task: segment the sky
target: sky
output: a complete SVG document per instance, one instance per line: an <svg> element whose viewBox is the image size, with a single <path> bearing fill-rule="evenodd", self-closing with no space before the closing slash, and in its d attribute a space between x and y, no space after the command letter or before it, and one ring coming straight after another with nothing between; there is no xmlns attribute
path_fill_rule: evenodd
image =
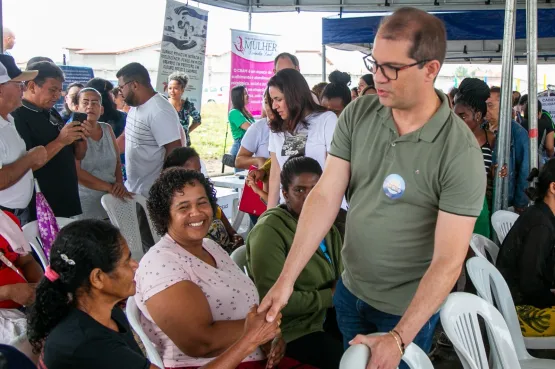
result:
<svg viewBox="0 0 555 369"><path fill-rule="evenodd" d="M17 61L25 61L33 56L40 55L52 57L57 61L62 61L62 48L73 47L113 50L125 49L157 41L161 39L165 7L165 0L94 0L90 1L78 0L3 0L4 24L16 33L16 45L12 52ZM283 35L283 50L307 49L312 50L321 50L321 18L334 13L313 13L303 12L299 14L294 13L253 14L252 29L258 32ZM219 53L229 50L231 29L248 30L248 13L216 8L191 1L190 5L209 10L207 53Z"/></svg>
<svg viewBox="0 0 555 369"><path fill-rule="evenodd" d="M31 57L40 55L51 57L57 62L61 62L64 48L71 47L101 49L108 51L122 50L159 41L162 35L162 28L166 0L3 0L4 24L16 33L16 44L12 54L18 62L25 62ZM252 21L252 31L282 35L281 50L293 52L297 50L321 50L322 24L322 17L338 15L334 13L291 12L283 13L253 14ZM218 54L230 49L231 29L248 30L248 13L217 8L191 1L190 5L199 7L209 11L207 54ZM334 56L333 60L341 61L340 65L352 64L354 59L362 61L359 53L337 52L328 48L328 56ZM549 83L555 84L555 74L550 66L539 66L538 75L541 83L543 74L547 74ZM515 67L515 78L526 79L526 67L520 66ZM448 73L453 67L448 65L443 68L442 73ZM485 69L496 69L501 67L489 65Z"/></svg>

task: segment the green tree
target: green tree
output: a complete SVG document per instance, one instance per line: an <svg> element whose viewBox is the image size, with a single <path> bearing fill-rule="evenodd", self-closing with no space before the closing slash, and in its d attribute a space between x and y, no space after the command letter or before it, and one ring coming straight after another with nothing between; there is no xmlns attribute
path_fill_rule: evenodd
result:
<svg viewBox="0 0 555 369"><path fill-rule="evenodd" d="M468 77L475 77L476 73L476 71L474 70L470 72L468 70L466 67L461 65L462 66L457 67L454 73L456 78L460 80L461 80Z"/></svg>

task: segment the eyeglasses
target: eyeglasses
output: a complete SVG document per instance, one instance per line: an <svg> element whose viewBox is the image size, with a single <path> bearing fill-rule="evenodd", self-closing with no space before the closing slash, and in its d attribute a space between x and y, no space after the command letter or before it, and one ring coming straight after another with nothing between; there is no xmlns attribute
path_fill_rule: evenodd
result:
<svg viewBox="0 0 555 369"><path fill-rule="evenodd" d="M2 84L14 84L21 88L23 88L25 86L25 82L23 81L8 81Z"/></svg>
<svg viewBox="0 0 555 369"><path fill-rule="evenodd" d="M429 62L431 60L423 60L407 65L400 67L395 67L388 64L380 64L375 61L371 55L367 55L362 58L366 67L371 73L375 75L379 69L383 75L385 77L389 80L397 80L399 71L405 70L418 65Z"/></svg>
<svg viewBox="0 0 555 369"><path fill-rule="evenodd" d="M129 81L125 83L122 85L118 85L117 87L121 90L127 85L133 82L135 82L135 80L130 80L132 81Z"/></svg>

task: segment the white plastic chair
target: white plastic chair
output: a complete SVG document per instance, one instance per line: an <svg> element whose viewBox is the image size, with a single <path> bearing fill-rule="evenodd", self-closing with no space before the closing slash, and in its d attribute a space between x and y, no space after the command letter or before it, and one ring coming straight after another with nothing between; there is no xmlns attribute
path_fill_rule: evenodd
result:
<svg viewBox="0 0 555 369"><path fill-rule="evenodd" d="M247 260L246 245L243 245L234 250L230 256L233 261L237 264L242 271L245 271L245 267L247 266Z"/></svg>
<svg viewBox="0 0 555 369"><path fill-rule="evenodd" d="M499 252L499 248L494 242L483 236L478 234L473 234L472 239L471 237L470 245L476 256L486 258L487 260L486 251L491 258L493 264L495 264Z"/></svg>
<svg viewBox="0 0 555 369"><path fill-rule="evenodd" d="M42 265L44 269L50 264L42 248L42 243L39 232L38 225L37 221L32 221L22 227L23 232L26 239L30 244L32 248L38 256ZM60 229L70 223L74 221L74 219L60 217L56 217L57 224Z"/></svg>
<svg viewBox="0 0 555 369"><path fill-rule="evenodd" d="M503 241L518 218L519 216L518 214L508 211L503 210L499 210L493 214L491 219L492 225L496 233L500 243L503 243Z"/></svg>
<svg viewBox="0 0 555 369"><path fill-rule="evenodd" d="M492 305L496 305L503 316L505 320L512 338L516 351L517 356L522 368L555 368L555 360L538 359L531 356L526 349L555 349L555 337L523 337L521 332L518 318L513 300L508 285L501 274L493 265L483 258L474 257L467 261L467 270L479 296Z"/></svg>
<svg viewBox="0 0 555 369"><path fill-rule="evenodd" d="M483 317L490 339L490 350L503 369L520 369L521 367L515 352L515 348L508 328L500 312L492 305L485 300L477 296L462 292L457 292L449 295L444 305L439 312L443 329L450 340L462 364L464 369L489 369L488 359L479 324L478 316Z"/></svg>
<svg viewBox="0 0 555 369"><path fill-rule="evenodd" d="M350 346L342 356L339 369L366 369L369 360L371 355L370 349L368 346L361 344ZM421 348L411 342L406 348L405 353L401 359L408 365L410 369L434 369L433 365L428 357ZM374 335L383 335L384 333L371 334Z"/></svg>
<svg viewBox="0 0 555 369"><path fill-rule="evenodd" d="M155 231L149 216L145 198L139 194L135 194L133 199L123 200L116 198L109 193L101 197L101 204L106 211L112 224L119 228L122 234L126 240L131 251L133 258L138 261L141 259L144 254L138 218L137 203L143 208L147 216L150 229L155 243L159 241L160 237Z"/></svg>
<svg viewBox="0 0 555 369"><path fill-rule="evenodd" d="M138 335L142 342L146 350L147 356L151 363L162 369L164 368L163 362L159 354L154 345L150 340L143 330L140 321L140 315L141 313L135 301L134 295L128 298L126 306L126 315L129 322L134 331Z"/></svg>

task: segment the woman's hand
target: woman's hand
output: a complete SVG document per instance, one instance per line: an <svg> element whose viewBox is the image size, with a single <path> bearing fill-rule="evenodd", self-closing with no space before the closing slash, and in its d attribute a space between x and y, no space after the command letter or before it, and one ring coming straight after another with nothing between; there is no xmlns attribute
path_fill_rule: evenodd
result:
<svg viewBox="0 0 555 369"><path fill-rule="evenodd" d="M244 245L244 241L243 237L239 234L235 233L237 234L232 235L232 249L235 249L240 246Z"/></svg>
<svg viewBox="0 0 555 369"><path fill-rule="evenodd" d="M268 362L267 363L266 368L273 368L279 364L285 355L286 348L286 344L282 336L277 336L272 341L265 344L261 346L262 351L264 352L267 357Z"/></svg>
<svg viewBox="0 0 555 369"><path fill-rule="evenodd" d="M266 173L264 170L260 169L256 169L249 172L247 176L247 182L249 179L255 183L259 181L264 181L265 177L266 177Z"/></svg>
<svg viewBox="0 0 555 369"><path fill-rule="evenodd" d="M255 348L264 344L270 341L282 332L279 327L281 321L281 313L271 322L267 322L266 317L266 312L257 313L258 306L254 304L247 315L244 327L243 337Z"/></svg>
<svg viewBox="0 0 555 369"><path fill-rule="evenodd" d="M246 180L246 184L259 196L261 196L266 193L265 192L257 186L257 182L251 177L247 177Z"/></svg>
<svg viewBox="0 0 555 369"><path fill-rule="evenodd" d="M132 193L128 192L124 185L121 183L114 183L111 188L110 193L114 196L120 199L132 199L133 197Z"/></svg>
<svg viewBox="0 0 555 369"><path fill-rule="evenodd" d="M508 174L507 167L508 166L504 165L503 166L499 172L499 177L501 178L505 178ZM498 167L498 164L496 164L491 167L492 174L491 172L491 177L495 178L495 173Z"/></svg>

